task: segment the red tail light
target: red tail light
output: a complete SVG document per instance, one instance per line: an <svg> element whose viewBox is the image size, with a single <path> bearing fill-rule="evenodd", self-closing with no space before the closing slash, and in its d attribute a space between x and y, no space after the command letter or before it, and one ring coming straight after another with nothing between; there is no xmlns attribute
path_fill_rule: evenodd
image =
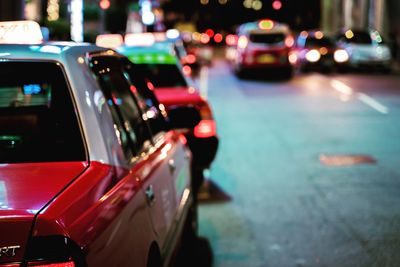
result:
<svg viewBox="0 0 400 267"><path fill-rule="evenodd" d="M194 64L196 61L196 56L192 54L188 54L185 58L185 62L188 64Z"/></svg>
<svg viewBox="0 0 400 267"><path fill-rule="evenodd" d="M62 236L55 235L53 236L38 236L33 238L29 243L28 249L26 255L28 264L26 265L29 267L71 267L86 266L85 259L80 247L77 246L73 241L66 237Z"/></svg>
<svg viewBox="0 0 400 267"><path fill-rule="evenodd" d="M214 120L201 120L198 125L194 128L194 133L195 137L200 138L206 138L211 137L216 135L216 125Z"/></svg>
<svg viewBox="0 0 400 267"><path fill-rule="evenodd" d="M293 37L291 36L287 36L285 40L285 43L286 47L290 48L294 46L295 41Z"/></svg>
<svg viewBox="0 0 400 267"><path fill-rule="evenodd" d="M185 76L190 77L192 73L192 70L190 66L186 65L182 67L182 71Z"/></svg>
<svg viewBox="0 0 400 267"><path fill-rule="evenodd" d="M194 128L194 136L198 138L206 138L214 136L216 136L216 126L215 122L213 118L211 109L207 102L202 102L201 104L197 106L200 112L201 120L198 125Z"/></svg>
<svg viewBox="0 0 400 267"><path fill-rule="evenodd" d="M32 264L34 263L29 263L28 266L41 267L75 267L75 263L72 261L68 261L70 262L56 263L52 263L44 264L42 263L38 265Z"/></svg>

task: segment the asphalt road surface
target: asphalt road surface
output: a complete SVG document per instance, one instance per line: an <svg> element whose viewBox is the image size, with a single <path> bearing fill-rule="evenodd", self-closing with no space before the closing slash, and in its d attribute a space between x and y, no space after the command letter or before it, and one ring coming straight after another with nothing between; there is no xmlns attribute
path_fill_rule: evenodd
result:
<svg viewBox="0 0 400 267"><path fill-rule="evenodd" d="M329 267L386 266L400 266L400 76L374 73L332 74L309 73L296 75L289 81L276 79L275 74L241 81L231 73L226 62L219 59L208 69L207 80L199 82L208 87L207 96L213 107L221 142L217 157L210 173L210 183L218 187L221 191L214 192L210 199L201 203L199 212L200 220L199 234L208 240L212 250L214 267L256 267L325 266Z"/></svg>

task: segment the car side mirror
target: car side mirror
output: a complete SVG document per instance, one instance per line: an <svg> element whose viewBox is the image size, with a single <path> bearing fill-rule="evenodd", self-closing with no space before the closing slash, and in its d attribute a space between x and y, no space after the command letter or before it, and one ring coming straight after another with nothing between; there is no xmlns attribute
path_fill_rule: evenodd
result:
<svg viewBox="0 0 400 267"><path fill-rule="evenodd" d="M199 111L196 108L192 107L177 107L170 109L168 112L168 124L171 129L193 128L200 122L201 118Z"/></svg>

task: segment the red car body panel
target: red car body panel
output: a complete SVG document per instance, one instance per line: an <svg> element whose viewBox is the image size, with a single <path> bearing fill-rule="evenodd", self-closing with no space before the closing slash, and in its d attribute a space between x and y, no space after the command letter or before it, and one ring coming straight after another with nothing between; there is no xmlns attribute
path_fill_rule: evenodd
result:
<svg viewBox="0 0 400 267"><path fill-rule="evenodd" d="M5 190L7 197L8 206L9 210L24 212L28 214L34 214L44 207L50 200L83 171L84 171L88 164L85 162L56 162L54 163L38 163L4 164L0 165L1 179L4 183ZM5 211L0 209L0 216Z"/></svg>
<svg viewBox="0 0 400 267"><path fill-rule="evenodd" d="M0 211L0 216L2 219L0 222L0 229L8 235L1 234L0 247L15 246L17 245L21 247L15 250L16 256L12 258L18 261L22 260L27 242L35 215L73 180L83 172L87 166L87 162L59 162L57 163L39 163L17 164L4 164L0 165L0 175L1 179L0 190L1 195L4 199ZM0 257L0 263L6 262L10 259L6 257Z"/></svg>
<svg viewBox="0 0 400 267"><path fill-rule="evenodd" d="M154 92L159 101L165 105L167 109L172 106L187 105L194 105L202 104L206 102L196 91L192 91L187 87L165 87L161 88L155 88Z"/></svg>
<svg viewBox="0 0 400 267"><path fill-rule="evenodd" d="M166 134L166 141L155 151L144 160L136 162L131 169L118 168L97 162L91 162L86 171L67 188L45 209L39 214L34 229L33 236L63 235L72 238L85 253L88 265L93 266L124 265L134 262L141 266L145 265L146 248L148 248L152 240L157 240L163 250L167 244L162 242L168 239L167 233L172 233L170 227L178 227L175 222L176 216L175 210L183 193L174 188L168 188L159 181L155 181L156 177L168 181L169 172L167 163L173 155L180 154L182 159L174 158L178 170L183 168L183 151L168 150L167 147L177 147L179 142L179 134ZM164 189L163 195L156 195L155 197L160 205L154 204L151 213L146 212L147 202L143 192L149 185L158 186ZM120 245L127 242L132 243L131 252L120 250ZM127 254L133 256L127 258ZM190 185L185 183L186 188ZM155 188L155 192L160 191ZM153 232L153 236L148 235Z"/></svg>
<svg viewBox="0 0 400 267"><path fill-rule="evenodd" d="M288 59L290 49L283 47L285 48L278 47L280 48L257 49L245 49L242 53L242 61L243 67L250 68L276 67L285 66L290 66ZM248 57L252 57L252 63L248 62ZM263 59L263 57L268 57L268 60Z"/></svg>

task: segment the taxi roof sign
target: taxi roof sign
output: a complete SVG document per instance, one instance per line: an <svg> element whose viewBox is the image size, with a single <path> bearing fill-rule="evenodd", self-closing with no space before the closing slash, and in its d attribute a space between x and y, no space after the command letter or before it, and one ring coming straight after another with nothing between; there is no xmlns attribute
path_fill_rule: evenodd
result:
<svg viewBox="0 0 400 267"><path fill-rule="evenodd" d="M4 22L0 22L0 44L39 44L43 42L43 37L40 26L37 22L33 21L6 21Z"/></svg>
<svg viewBox="0 0 400 267"><path fill-rule="evenodd" d="M123 36L120 34L101 34L96 37L96 45L107 48L116 48L120 46L124 43Z"/></svg>
<svg viewBox="0 0 400 267"><path fill-rule="evenodd" d="M155 35L149 32L145 32L147 33L129 33L125 35L125 45L130 46L150 46L154 44L156 40Z"/></svg>

